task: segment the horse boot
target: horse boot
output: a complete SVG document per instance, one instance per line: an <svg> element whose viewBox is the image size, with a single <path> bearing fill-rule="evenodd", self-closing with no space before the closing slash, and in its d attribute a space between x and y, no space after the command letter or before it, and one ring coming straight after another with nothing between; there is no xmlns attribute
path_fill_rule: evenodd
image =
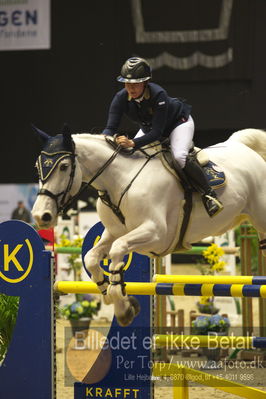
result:
<svg viewBox="0 0 266 399"><path fill-rule="evenodd" d="M223 210L223 204L219 201L215 192L210 186L204 172L201 167L195 159L188 157L186 161L185 167L183 169L184 172L188 177L190 179L193 186L200 193L202 197L203 204L209 216L212 217L216 215Z"/></svg>

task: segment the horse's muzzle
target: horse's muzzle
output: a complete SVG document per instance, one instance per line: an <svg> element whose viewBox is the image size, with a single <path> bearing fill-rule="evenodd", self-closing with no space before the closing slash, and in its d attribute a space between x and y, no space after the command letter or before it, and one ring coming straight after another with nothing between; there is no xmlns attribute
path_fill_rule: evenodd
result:
<svg viewBox="0 0 266 399"><path fill-rule="evenodd" d="M33 217L36 222L37 225L41 228L50 228L52 223L53 217L52 218L52 213L49 211L45 211L44 213L40 215L40 214L33 213Z"/></svg>
<svg viewBox="0 0 266 399"><path fill-rule="evenodd" d="M52 221L52 216L50 212L45 212L42 216L42 218L41 218L43 222L47 223Z"/></svg>

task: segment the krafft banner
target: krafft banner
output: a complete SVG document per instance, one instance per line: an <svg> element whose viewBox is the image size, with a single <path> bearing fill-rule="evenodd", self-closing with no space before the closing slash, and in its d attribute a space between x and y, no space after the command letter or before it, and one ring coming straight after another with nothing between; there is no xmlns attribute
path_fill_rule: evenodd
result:
<svg viewBox="0 0 266 399"><path fill-rule="evenodd" d="M25 50L46 49L50 48L50 0L0 0L0 50Z"/></svg>

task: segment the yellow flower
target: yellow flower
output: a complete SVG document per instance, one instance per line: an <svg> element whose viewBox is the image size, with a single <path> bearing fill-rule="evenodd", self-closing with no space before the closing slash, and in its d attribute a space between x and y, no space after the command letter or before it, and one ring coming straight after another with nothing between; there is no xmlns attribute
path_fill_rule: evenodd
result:
<svg viewBox="0 0 266 399"><path fill-rule="evenodd" d="M83 237L79 236L77 236L72 240L67 239L65 236L66 235L61 235L59 244L56 244L56 246L61 247L82 247L83 241Z"/></svg>
<svg viewBox="0 0 266 399"><path fill-rule="evenodd" d="M209 304L211 297L207 296L204 296L200 297L199 303L203 305L205 305Z"/></svg>
<svg viewBox="0 0 266 399"><path fill-rule="evenodd" d="M98 305L96 300L94 300L90 302L91 306L92 307L96 308Z"/></svg>
<svg viewBox="0 0 266 399"><path fill-rule="evenodd" d="M83 238L80 236L79 236L75 238L72 243L72 246L77 247L82 247L83 242Z"/></svg>
<svg viewBox="0 0 266 399"><path fill-rule="evenodd" d="M71 244L70 240L66 238L63 236L62 237L60 241L60 244L56 244L57 247L66 247L71 246Z"/></svg>
<svg viewBox="0 0 266 399"><path fill-rule="evenodd" d="M78 306L77 305L76 310L79 314L82 314L83 312L83 307L82 306Z"/></svg>
<svg viewBox="0 0 266 399"><path fill-rule="evenodd" d="M215 272L219 272L223 271L226 264L225 262L220 260L220 259L224 254L224 250L216 244L212 243L206 250L203 251L203 255L206 260L210 265L209 273L206 274L214 274Z"/></svg>
<svg viewBox="0 0 266 399"><path fill-rule="evenodd" d="M219 262L219 258L224 255L224 253L223 249L217 246L217 244L211 244L207 249L203 251L203 255L208 262L208 263L213 264L215 264Z"/></svg>
<svg viewBox="0 0 266 399"><path fill-rule="evenodd" d="M219 272L224 270L226 263L223 261L219 261L221 262L218 262L213 265L212 264L211 270L214 271Z"/></svg>

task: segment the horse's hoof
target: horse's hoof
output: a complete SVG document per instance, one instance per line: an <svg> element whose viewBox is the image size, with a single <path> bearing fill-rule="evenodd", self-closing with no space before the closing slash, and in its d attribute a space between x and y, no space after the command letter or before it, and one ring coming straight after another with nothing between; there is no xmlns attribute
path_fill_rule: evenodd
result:
<svg viewBox="0 0 266 399"><path fill-rule="evenodd" d="M128 299L130 305L126 312L123 316L117 317L117 321L120 326L124 327L130 325L136 316L139 314L140 310L140 306L138 301L135 297L131 296Z"/></svg>
<svg viewBox="0 0 266 399"><path fill-rule="evenodd" d="M129 296L128 299L130 303L133 307L135 312L135 317L139 314L141 309L139 301L133 296Z"/></svg>
<svg viewBox="0 0 266 399"><path fill-rule="evenodd" d="M119 317L117 315L117 321L120 326L125 327L130 325L135 317L135 312L134 307L130 305L127 310L125 314L124 315Z"/></svg>

